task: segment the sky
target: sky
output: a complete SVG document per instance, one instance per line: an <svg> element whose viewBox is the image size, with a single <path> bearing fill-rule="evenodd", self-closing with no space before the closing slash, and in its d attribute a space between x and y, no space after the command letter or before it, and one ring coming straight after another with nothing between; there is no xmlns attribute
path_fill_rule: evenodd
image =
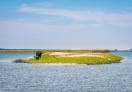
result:
<svg viewBox="0 0 132 92"><path fill-rule="evenodd" d="M132 49L132 13L132 0L0 0L0 48L17 49L119 49L121 50Z"/></svg>

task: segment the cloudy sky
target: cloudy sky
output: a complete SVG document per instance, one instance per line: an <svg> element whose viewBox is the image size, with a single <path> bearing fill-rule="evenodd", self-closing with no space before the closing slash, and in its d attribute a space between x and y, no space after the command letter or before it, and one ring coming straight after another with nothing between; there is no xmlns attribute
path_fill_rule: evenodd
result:
<svg viewBox="0 0 132 92"><path fill-rule="evenodd" d="M0 0L0 48L25 49L132 49L132 0Z"/></svg>

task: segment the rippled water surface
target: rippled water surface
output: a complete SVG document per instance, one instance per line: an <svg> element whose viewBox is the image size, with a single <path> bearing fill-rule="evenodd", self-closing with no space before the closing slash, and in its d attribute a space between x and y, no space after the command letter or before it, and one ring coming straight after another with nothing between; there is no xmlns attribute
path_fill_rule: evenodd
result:
<svg viewBox="0 0 132 92"><path fill-rule="evenodd" d="M119 63L112 64L96 65L45 65L27 64L20 63L6 62L2 61L3 59L0 60L0 92L132 92L132 52L114 52L113 54L119 55L124 57L125 59ZM33 56L31 55L28 56L25 56L25 58L29 57Z"/></svg>

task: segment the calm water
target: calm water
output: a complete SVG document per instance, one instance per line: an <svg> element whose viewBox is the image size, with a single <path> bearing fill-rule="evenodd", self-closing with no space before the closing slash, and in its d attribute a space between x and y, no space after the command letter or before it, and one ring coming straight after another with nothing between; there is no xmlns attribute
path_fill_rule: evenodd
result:
<svg viewBox="0 0 132 92"><path fill-rule="evenodd" d="M35 53L0 53L0 62L10 62L17 59L28 59L33 57L34 55L35 57Z"/></svg>
<svg viewBox="0 0 132 92"><path fill-rule="evenodd" d="M13 55L7 54L9 55L4 54L0 54L0 92L132 92L132 52L115 52L112 54L120 55L124 57L126 59L119 63L114 64L96 65L65 65L61 66L57 65L38 65L32 64L14 63L10 61L14 59L14 58L18 58L17 55L21 58L28 58L34 55L30 54L26 55L27 54L19 55L18 54ZM8 60L8 62L5 61Z"/></svg>

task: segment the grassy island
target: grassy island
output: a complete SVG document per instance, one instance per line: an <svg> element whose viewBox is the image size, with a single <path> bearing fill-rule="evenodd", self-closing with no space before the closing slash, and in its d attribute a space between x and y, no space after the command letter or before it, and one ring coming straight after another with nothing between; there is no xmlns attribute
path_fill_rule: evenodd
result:
<svg viewBox="0 0 132 92"><path fill-rule="evenodd" d="M102 64L107 64L116 63L120 62L123 58L122 57L113 55L109 53L99 52L88 52L88 53L80 51L74 51L68 52L63 51L59 52L47 52L42 55L41 59L37 60L34 58L27 60L16 60L13 62L21 62L25 63L38 64L85 64L89 65Z"/></svg>

